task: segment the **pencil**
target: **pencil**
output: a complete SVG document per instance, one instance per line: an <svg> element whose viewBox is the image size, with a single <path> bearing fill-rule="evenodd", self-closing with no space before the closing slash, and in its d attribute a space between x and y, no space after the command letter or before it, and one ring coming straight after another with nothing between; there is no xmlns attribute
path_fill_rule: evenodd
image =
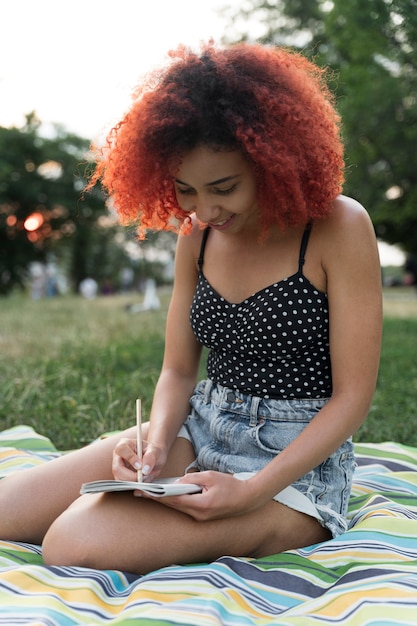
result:
<svg viewBox="0 0 417 626"><path fill-rule="evenodd" d="M141 400L137 398L136 403L136 413L137 435L137 455L142 463L142 425L141 404ZM137 470L137 481L142 483L142 468Z"/></svg>

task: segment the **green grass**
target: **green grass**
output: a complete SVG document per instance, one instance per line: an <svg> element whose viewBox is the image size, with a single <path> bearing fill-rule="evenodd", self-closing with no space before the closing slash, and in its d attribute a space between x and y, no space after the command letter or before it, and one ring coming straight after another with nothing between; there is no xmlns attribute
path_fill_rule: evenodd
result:
<svg viewBox="0 0 417 626"><path fill-rule="evenodd" d="M380 441L393 440L417 447L417 297L414 301L414 316L406 317L402 315L394 317L387 312L384 319L382 354L379 371L377 387L370 412L366 421L360 430L356 438L362 441Z"/></svg>
<svg viewBox="0 0 417 626"><path fill-rule="evenodd" d="M73 296L35 302L21 296L1 301L0 358L0 373L2 384L0 399L0 428L6 428L19 423L31 424L35 429L51 438L60 449L68 449L90 441L106 431L124 428L133 424L135 419L135 398L142 397L145 420L151 404L152 395L162 362L167 296L162 296L163 305L159 311L131 315L126 312L125 304L139 299L135 297L108 296L89 301Z"/></svg>
<svg viewBox="0 0 417 626"><path fill-rule="evenodd" d="M0 430L18 424L27 424L49 437L61 449L70 449L90 441L104 432L127 427L135 422L135 397L142 397L144 420L148 416L154 388L162 361L164 338L164 329L169 293L161 293L160 297L162 305L160 311L127 314L125 304L140 299L135 296L108 296L89 301L73 296L37 301L18 295L0 301ZM368 419L354 438L358 441L380 441L393 440L417 447L417 296L413 291L392 289L385 292L385 312L382 356L377 389Z"/></svg>

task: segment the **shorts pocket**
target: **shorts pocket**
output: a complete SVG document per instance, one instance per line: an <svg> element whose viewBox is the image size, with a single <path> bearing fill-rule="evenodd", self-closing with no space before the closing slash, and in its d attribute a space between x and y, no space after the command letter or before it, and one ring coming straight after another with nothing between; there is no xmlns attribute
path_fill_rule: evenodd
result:
<svg viewBox="0 0 417 626"><path fill-rule="evenodd" d="M251 435L259 448L275 456L288 446L304 429L308 425L309 421L296 421L298 422L283 420L264 420L261 418L258 423L253 429Z"/></svg>

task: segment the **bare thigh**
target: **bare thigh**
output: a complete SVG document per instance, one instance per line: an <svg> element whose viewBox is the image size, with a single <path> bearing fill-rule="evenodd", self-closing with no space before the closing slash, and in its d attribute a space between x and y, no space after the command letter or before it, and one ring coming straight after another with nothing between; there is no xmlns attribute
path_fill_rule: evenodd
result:
<svg viewBox="0 0 417 626"><path fill-rule="evenodd" d="M43 555L46 563L52 565L76 565L104 569L118 569L142 574L167 565L211 561L223 555L260 557L329 539L329 533L314 519L274 501L257 510L237 517L199 523L189 516L159 502L135 497L130 493L115 494L87 495L80 498L53 523L44 540ZM171 457L171 473L180 474L194 456L190 442L179 438L174 445Z"/></svg>

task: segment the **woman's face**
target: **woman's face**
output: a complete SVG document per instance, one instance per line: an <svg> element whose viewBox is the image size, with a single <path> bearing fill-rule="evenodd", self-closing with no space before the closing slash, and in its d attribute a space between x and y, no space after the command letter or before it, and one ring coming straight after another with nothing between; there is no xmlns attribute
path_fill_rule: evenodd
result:
<svg viewBox="0 0 417 626"><path fill-rule="evenodd" d="M216 230L234 233L258 223L257 208L257 193L255 176L251 167L240 151L226 151L215 150L205 146L199 146L184 155L178 170L174 176L174 180L177 200L183 210L190 213L195 213L198 220Z"/></svg>

